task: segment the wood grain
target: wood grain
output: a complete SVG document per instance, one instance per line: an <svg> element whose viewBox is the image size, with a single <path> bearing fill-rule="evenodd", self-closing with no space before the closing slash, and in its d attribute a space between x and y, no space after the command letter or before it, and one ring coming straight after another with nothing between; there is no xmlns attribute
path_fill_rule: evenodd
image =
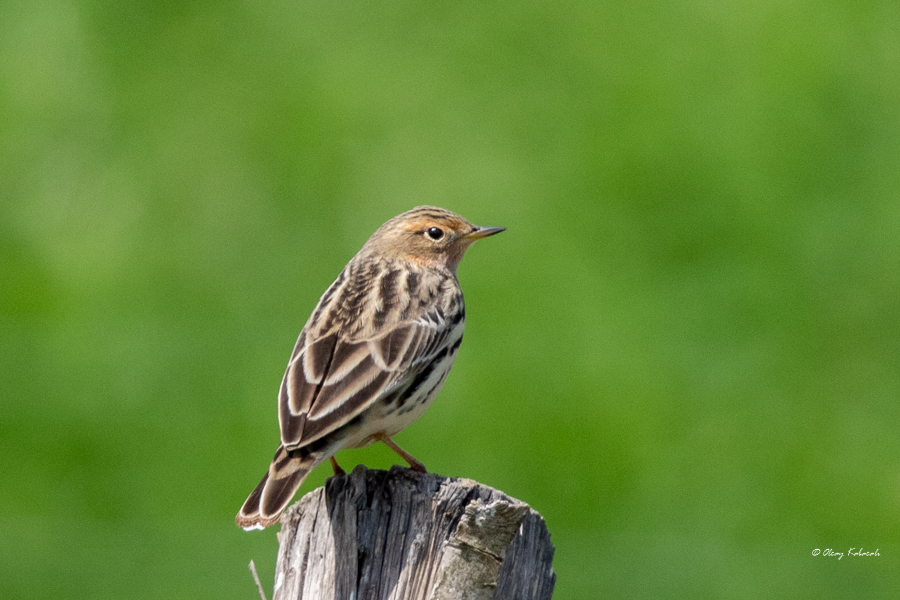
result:
<svg viewBox="0 0 900 600"><path fill-rule="evenodd" d="M390 471L369 470L359 465L350 475L330 477L325 486L308 493L283 514L273 600L321 599L350 600L545 600L551 598L556 577L551 566L554 550L543 518L523 502L474 481L420 473L396 466Z"/></svg>

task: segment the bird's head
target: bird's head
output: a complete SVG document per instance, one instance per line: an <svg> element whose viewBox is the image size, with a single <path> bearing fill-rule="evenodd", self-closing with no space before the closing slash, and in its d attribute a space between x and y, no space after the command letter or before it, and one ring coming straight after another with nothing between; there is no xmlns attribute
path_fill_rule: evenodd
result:
<svg viewBox="0 0 900 600"><path fill-rule="evenodd" d="M390 257L408 260L433 268L447 268L454 273L466 250L476 241L506 230L502 227L481 227L473 225L461 216L448 210L431 206L420 206L392 218L374 233L365 247Z"/></svg>

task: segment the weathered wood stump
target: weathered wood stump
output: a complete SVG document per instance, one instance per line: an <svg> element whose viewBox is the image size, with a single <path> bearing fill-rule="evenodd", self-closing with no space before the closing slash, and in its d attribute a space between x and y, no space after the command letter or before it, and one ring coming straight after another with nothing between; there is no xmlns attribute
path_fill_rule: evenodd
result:
<svg viewBox="0 0 900 600"><path fill-rule="evenodd" d="M556 577L551 566L554 550L543 518L524 503L474 481L419 473L397 466L388 471L369 470L359 465L350 475L330 477L325 486L308 493L282 515L273 600L447 600L451 599L542 600L551 598Z"/></svg>

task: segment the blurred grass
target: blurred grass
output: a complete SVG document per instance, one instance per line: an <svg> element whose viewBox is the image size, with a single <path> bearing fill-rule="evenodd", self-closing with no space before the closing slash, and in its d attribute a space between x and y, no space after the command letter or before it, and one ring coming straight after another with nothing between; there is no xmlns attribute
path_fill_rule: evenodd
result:
<svg viewBox="0 0 900 600"><path fill-rule="evenodd" d="M121 3L85 0L0 4L0 473L0 598L255 596L247 564L253 557L270 589L276 548L274 531L248 535L234 528L232 516L264 470L276 445L275 394L290 347L320 293L380 222L419 203L446 205L477 223L510 228L471 251L459 271L468 306L466 343L440 401L398 440L435 472L477 479L527 501L545 516L556 544L557 598L893 597L900 586L900 406L900 186L900 7L892 2L474 3L453 4ZM813 548L879 547L878 559L814 559ZM380 447L345 453L341 463L388 467L394 458ZM303 490L320 485L326 474L316 472Z"/></svg>

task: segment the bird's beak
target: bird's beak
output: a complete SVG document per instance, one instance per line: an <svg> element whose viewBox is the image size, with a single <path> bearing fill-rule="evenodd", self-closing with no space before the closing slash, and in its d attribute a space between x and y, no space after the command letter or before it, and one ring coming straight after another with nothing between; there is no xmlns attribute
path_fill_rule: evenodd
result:
<svg viewBox="0 0 900 600"><path fill-rule="evenodd" d="M497 234L506 230L504 227L476 227L471 232L462 237L466 239L473 241L477 240Z"/></svg>

